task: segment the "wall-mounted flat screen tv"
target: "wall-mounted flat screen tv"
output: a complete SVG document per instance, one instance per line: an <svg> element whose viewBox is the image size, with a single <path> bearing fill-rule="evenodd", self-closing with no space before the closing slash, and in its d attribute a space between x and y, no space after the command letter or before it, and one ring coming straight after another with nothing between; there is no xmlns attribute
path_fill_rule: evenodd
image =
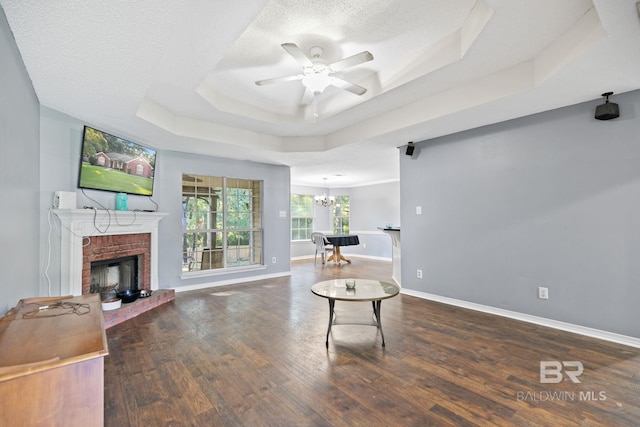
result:
<svg viewBox="0 0 640 427"><path fill-rule="evenodd" d="M153 192L153 185L156 160L156 151L141 145L93 128L85 125L83 135L79 179L79 188L100 190L137 195L151 196Z"/></svg>

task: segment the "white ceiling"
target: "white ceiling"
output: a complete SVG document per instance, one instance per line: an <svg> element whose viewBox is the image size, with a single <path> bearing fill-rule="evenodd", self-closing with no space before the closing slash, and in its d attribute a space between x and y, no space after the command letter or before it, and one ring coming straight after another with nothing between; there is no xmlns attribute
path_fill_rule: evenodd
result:
<svg viewBox="0 0 640 427"><path fill-rule="evenodd" d="M640 19L635 0L293 0L247 0L240 2L197 0L78 1L0 0L41 104L63 112L96 127L155 148L289 165L293 184L317 186L341 187L362 185L399 179L397 146L593 99L596 106L601 92L620 93L640 88ZM301 66L281 47L281 43L295 43L306 53L313 46L323 47L322 61L327 64L366 50L373 54L374 60L342 70L340 77L369 89L362 97L331 86L317 98L318 119L313 116L313 105L301 104L304 88L300 80L258 87L254 81L301 73Z"/></svg>

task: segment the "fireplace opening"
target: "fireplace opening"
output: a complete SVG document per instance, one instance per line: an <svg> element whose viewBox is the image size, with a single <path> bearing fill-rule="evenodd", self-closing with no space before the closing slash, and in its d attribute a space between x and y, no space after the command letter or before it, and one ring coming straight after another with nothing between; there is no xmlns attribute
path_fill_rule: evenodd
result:
<svg viewBox="0 0 640 427"><path fill-rule="evenodd" d="M138 256L129 256L118 258L91 262L90 278L90 293L100 293L104 299L108 293L115 293L116 291L135 290L139 289L138 282Z"/></svg>

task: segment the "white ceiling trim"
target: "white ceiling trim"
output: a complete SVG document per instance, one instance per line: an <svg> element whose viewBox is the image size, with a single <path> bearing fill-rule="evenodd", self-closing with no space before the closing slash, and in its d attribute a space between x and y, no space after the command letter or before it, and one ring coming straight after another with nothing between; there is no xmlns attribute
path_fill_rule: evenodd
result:
<svg viewBox="0 0 640 427"><path fill-rule="evenodd" d="M595 8L593 6L583 17L564 34L557 39L535 58L535 78L536 84L539 84L557 73L563 68L582 54L595 46L598 42L606 37L606 33Z"/></svg>
<svg viewBox="0 0 640 427"><path fill-rule="evenodd" d="M384 134L423 123L529 90L551 78L565 66L598 43L606 35L595 9L591 8L576 24L534 58L516 65L420 99L341 129L325 136L296 136L282 137L181 116L173 113L163 106L147 99L142 102L137 113L138 117L177 135L277 152L320 152L330 150L359 141L375 138ZM485 9L483 19L489 13ZM460 33L455 38L460 42Z"/></svg>
<svg viewBox="0 0 640 427"><path fill-rule="evenodd" d="M305 105L301 103L287 107L280 106L263 108L258 105L236 99L225 95L216 89L217 71L211 73L201 82L196 91L201 96L215 108L221 111L269 123L314 123L331 117L350 108L462 59L467 51L478 37L494 13L493 9L483 0L478 0L460 28L454 29L447 35L411 55L400 58L374 72L365 72L368 76L352 81L367 88L367 92L361 96L356 96L347 92L331 88L317 97L315 105L311 103ZM282 90L301 90L300 80L282 84ZM291 67L290 75L302 72L298 68ZM366 66L357 66L361 70L365 70ZM284 50L281 55L286 58Z"/></svg>
<svg viewBox="0 0 640 427"><path fill-rule="evenodd" d="M280 137L264 133L232 127L222 124L192 118L175 114L162 105L150 100L145 99L140 105L136 113L137 117L163 129L177 136L193 138L261 150L277 152L313 152L326 151L325 137L320 136Z"/></svg>

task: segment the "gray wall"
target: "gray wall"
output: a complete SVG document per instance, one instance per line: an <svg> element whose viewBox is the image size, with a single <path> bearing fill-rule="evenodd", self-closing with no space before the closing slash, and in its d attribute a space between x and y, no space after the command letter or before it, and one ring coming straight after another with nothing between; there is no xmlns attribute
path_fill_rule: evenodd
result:
<svg viewBox="0 0 640 427"><path fill-rule="evenodd" d="M0 259L0 316L16 304L19 299L38 295L38 266L42 258L38 257L39 239L38 221L39 215L38 193L40 180L39 165L39 103L7 22L4 12L0 7L0 144L3 162L0 171L0 191L4 197L0 217L0 240L2 247L2 255Z"/></svg>
<svg viewBox="0 0 640 427"><path fill-rule="evenodd" d="M40 156L41 160L40 171L41 178L39 196L40 200L39 225L40 237L40 259L50 261L41 264L39 277L40 291L39 295L49 295L56 296L61 294L60 273L60 224L53 215L51 209L53 205L53 194L55 190L68 191L76 191L78 165L72 165L72 159L80 157L80 142L82 135L82 124L68 116L45 107L40 107ZM87 201L83 200L78 191L78 206L83 206Z"/></svg>
<svg viewBox="0 0 640 427"><path fill-rule="evenodd" d="M621 117L610 121L597 121L593 117L598 100L420 143L413 157L401 156L402 275L404 288L561 321L640 338L640 138L640 90L612 97L620 105ZM538 286L549 287L549 300L537 299ZM423 269L423 279L416 279L416 269ZM416 206L422 206L422 215L416 215Z"/></svg>
<svg viewBox="0 0 640 427"><path fill-rule="evenodd" d="M166 287L193 286L204 283L239 279L253 276L278 274L290 271L290 234L289 211L290 168L286 167L252 162L202 156L176 152L164 151L158 158L157 180L153 197L160 205L160 211L168 212L169 216L160 222L161 247L159 255L160 268L159 275L162 285ZM182 249L180 243L182 239L181 181L182 173L187 173L248 179L263 180L263 200L264 260L267 269L256 271L180 280ZM280 210L286 212L286 217L279 217ZM272 263L272 257L276 257L276 264Z"/></svg>
<svg viewBox="0 0 640 427"><path fill-rule="evenodd" d="M377 229L388 224L400 225L400 183L396 181L390 183L374 184L366 186L343 188L332 188L327 191L328 195L350 197L350 229L352 234L359 234L360 245L341 248L344 254L375 258L392 259L390 236ZM331 220L332 209L316 206L314 212L314 230L329 233L333 228ZM315 250L313 245L309 242L293 242L291 252L293 257L300 257L313 256ZM326 190L322 187L312 187L292 186L291 193L316 195L321 194Z"/></svg>
<svg viewBox="0 0 640 427"><path fill-rule="evenodd" d="M168 213L161 221L159 227L159 287L166 288L195 287L263 275L287 274L290 270L289 221L289 195L290 179L288 167L167 151L158 151L153 199L158 205L158 211ZM264 257L266 268L248 272L181 278L181 241L182 237L181 176L183 172L206 175L263 180L264 201L263 205ZM48 269L41 271L41 288L45 286L45 275L51 279L54 295L60 295L60 246L59 227L54 217L50 229L48 213L56 190L77 192L78 207L102 205L113 210L115 204L115 195L109 192L86 190L82 192L77 188L82 132L85 123L57 111L41 107L41 145L42 157L47 162L42 162L41 173L44 178L40 188L41 192L40 231L42 236L47 236L51 228L51 261ZM128 209L156 209L150 198L140 196L129 196ZM43 257L47 257L47 239L43 238L40 244ZM279 216L279 211L286 211L286 219ZM274 265L271 261L274 256L277 261ZM148 141L138 141L151 146ZM108 129L118 135L117 130Z"/></svg>

